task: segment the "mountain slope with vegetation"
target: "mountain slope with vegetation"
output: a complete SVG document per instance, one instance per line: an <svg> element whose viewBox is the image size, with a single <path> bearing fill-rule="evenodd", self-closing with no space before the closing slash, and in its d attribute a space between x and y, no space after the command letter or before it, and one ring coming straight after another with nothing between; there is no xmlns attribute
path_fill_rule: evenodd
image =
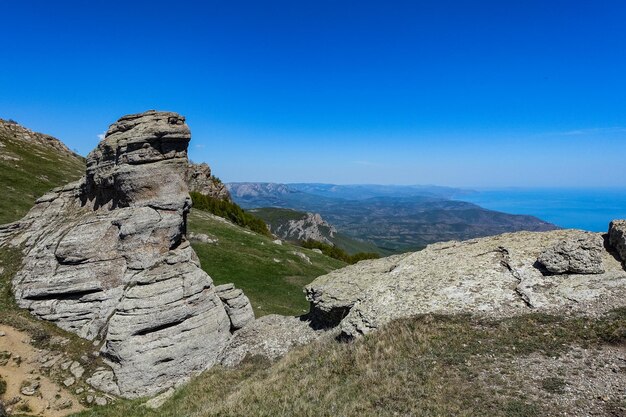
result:
<svg viewBox="0 0 626 417"><path fill-rule="evenodd" d="M239 227L224 219L199 209L193 209L189 219L190 241L200 260L202 268L211 276L216 285L231 283L242 289L251 302L257 316L269 314L299 315L308 312L308 303L304 296L303 287L317 277L347 264L307 249L284 242L280 244L274 243L273 238Z"/></svg>
<svg viewBox="0 0 626 417"><path fill-rule="evenodd" d="M529 231L544 231L556 229L556 226L532 216L509 214L485 209L475 204L444 198L458 192L444 187L397 187L397 194L393 194L395 186L330 186L326 184L306 186L300 184L244 183L227 184L234 200L245 209L264 207L276 207L318 213L336 227L338 231L352 238L367 241L379 248L379 253L388 254L422 249L430 243L452 240L462 240L524 230Z"/></svg>
<svg viewBox="0 0 626 417"><path fill-rule="evenodd" d="M84 173L85 163L83 158L67 149L60 141L50 136L33 132L13 122L0 119L0 187L3 193L0 202L0 225L20 219L32 206L35 200L51 189L60 186L77 179Z"/></svg>
<svg viewBox="0 0 626 417"><path fill-rule="evenodd" d="M314 240L323 243L336 246L351 255L361 252L384 254L372 243L352 238L344 234L337 231L335 227L324 220L318 214L305 212L289 209L270 207L250 209L249 212L263 219L273 233L282 239L290 241L299 242L310 240Z"/></svg>

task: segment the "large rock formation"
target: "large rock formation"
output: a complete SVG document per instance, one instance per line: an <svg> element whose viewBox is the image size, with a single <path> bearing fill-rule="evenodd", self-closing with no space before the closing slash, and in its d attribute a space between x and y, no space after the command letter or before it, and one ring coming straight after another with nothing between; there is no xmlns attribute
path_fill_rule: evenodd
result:
<svg viewBox="0 0 626 417"><path fill-rule="evenodd" d="M189 188L189 191L196 192L221 200L231 201L231 197L228 188L216 177L212 175L210 167L205 163L198 164L190 163L187 168L186 173L186 177Z"/></svg>
<svg viewBox="0 0 626 417"><path fill-rule="evenodd" d="M320 277L306 287L307 297L312 306L312 315L320 323L329 326L339 325L344 336L352 337L367 333L394 319L425 313L453 314L458 313L484 314L491 316L507 316L532 312L598 314L623 305L626 294L626 274L620 262L608 251L601 246L602 235L574 230L561 230L548 232L521 232L459 242L449 242L430 245L422 251L369 261L363 261ZM585 266L578 261L556 262L561 272L579 271L557 275L547 272L537 259L546 262L545 250L550 250L554 254L554 247L560 253L547 258L564 257L572 247ZM589 276L590 269L597 273Z"/></svg>
<svg viewBox="0 0 626 417"><path fill-rule="evenodd" d="M23 266L13 279L13 289L18 304L32 313L82 337L100 342L102 355L108 360L113 372L102 370L90 380L109 391L130 398L156 393L212 365L231 337L231 322L209 276L201 269L197 258L185 236L187 215L191 206L185 174L188 165L187 150L190 134L184 118L176 113L149 111L123 117L109 128L105 138L88 156L86 174L80 181L54 190L40 198L25 218L0 230L0 243L24 248Z"/></svg>

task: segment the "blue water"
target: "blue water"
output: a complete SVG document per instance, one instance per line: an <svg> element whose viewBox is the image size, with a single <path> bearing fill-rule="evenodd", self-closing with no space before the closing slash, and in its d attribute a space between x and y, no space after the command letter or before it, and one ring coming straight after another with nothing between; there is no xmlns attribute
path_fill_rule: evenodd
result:
<svg viewBox="0 0 626 417"><path fill-rule="evenodd" d="M509 189L500 189L480 190L476 193L454 196L456 200L472 202L485 208L513 214L525 214L532 215L561 227L568 228L575 228L597 232L603 232L608 230L608 223L614 219L626 219L626 189L605 188L583 189L546 189L513 188Z"/></svg>

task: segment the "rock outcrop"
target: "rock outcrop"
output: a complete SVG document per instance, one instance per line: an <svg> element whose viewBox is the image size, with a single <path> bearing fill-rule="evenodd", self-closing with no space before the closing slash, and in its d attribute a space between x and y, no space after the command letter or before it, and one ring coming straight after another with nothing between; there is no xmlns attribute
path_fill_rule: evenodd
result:
<svg viewBox="0 0 626 417"><path fill-rule="evenodd" d="M622 261L622 262L626 262L626 220L615 220L610 223L609 228L609 243L615 250Z"/></svg>
<svg viewBox="0 0 626 417"><path fill-rule="evenodd" d="M237 289L233 284L224 284L219 286L215 287L216 292L218 296L223 303L230 320L232 330L234 331L243 328L245 325L254 320L254 312L249 300L245 295L241 289Z"/></svg>
<svg viewBox="0 0 626 417"><path fill-rule="evenodd" d="M89 379L111 392L129 398L157 393L212 365L230 338L231 322L210 278L200 267L198 259L186 238L186 218L191 206L185 174L188 165L187 150L190 134L184 118L176 113L149 111L123 117L110 127L105 138L87 158L86 176L77 182L54 190L43 196L23 219L1 229L2 243L23 248L23 266L13 279L13 288L18 305L29 310L32 314L87 339L96 341L113 371L101 370Z"/></svg>
<svg viewBox="0 0 626 417"><path fill-rule="evenodd" d="M626 274L620 262L608 251L597 246L602 240L601 235L574 230L560 230L548 232L520 232L459 242L455 241L430 245L420 252L398 255L377 260L364 261L319 277L306 287L307 297L311 304L311 314L320 324L330 326L339 325L344 336L353 337L367 333L395 319L426 313L454 314L459 313L483 314L490 316L508 316L538 311L549 313L574 313L595 315L623 305L626 294ZM581 268L579 259L569 261L562 266L560 262L555 262L561 271L582 270L588 271L602 264L604 272L591 275L587 273L547 274L536 262L538 257L547 250L555 254L550 259L565 257L564 248L572 248L577 254L586 246L583 264L592 266ZM618 235L614 230L615 242Z"/></svg>
<svg viewBox="0 0 626 417"><path fill-rule="evenodd" d="M283 219L271 218L263 214L269 209L251 210L251 212L258 214L266 221L271 232L280 238L289 241L302 241L313 240L331 245L334 245L333 239L337 233L337 229L322 218L320 214L307 212L306 213L283 209L272 209L276 212L286 212L290 214ZM299 217L294 219L287 218L295 216Z"/></svg>
<svg viewBox="0 0 626 417"><path fill-rule="evenodd" d="M212 175L210 167L205 163L198 164L190 163L187 168L186 173L186 177L190 192L196 192L218 199L227 201L231 201L231 197L228 188L216 177Z"/></svg>
<svg viewBox="0 0 626 417"><path fill-rule="evenodd" d="M548 272L559 274L569 273L580 274L596 274L603 273L602 256L604 241L601 236L593 233L587 233L577 238L568 240L562 240L553 246L542 252L538 258L538 262L545 267Z"/></svg>
<svg viewBox="0 0 626 417"><path fill-rule="evenodd" d="M248 356L259 356L274 360L284 355L291 349L311 342L326 332L317 330L312 327L310 322L301 318L277 315L273 314L262 317L250 323L242 329L235 333L229 344L220 357L219 362L225 366L233 366L239 363Z"/></svg>

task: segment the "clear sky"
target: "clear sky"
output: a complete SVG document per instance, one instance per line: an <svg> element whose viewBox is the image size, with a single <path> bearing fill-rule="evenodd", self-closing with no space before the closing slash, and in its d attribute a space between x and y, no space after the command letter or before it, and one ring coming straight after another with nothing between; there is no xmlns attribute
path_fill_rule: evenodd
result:
<svg viewBox="0 0 626 417"><path fill-rule="evenodd" d="M323 182L342 183L427 184L462 186L626 186L626 1L338 1L110 1L42 1L2 1L0 72L0 118L11 118L32 129L54 135L82 154L89 153L109 125L122 115L152 109L176 111L186 116L192 130L191 159L208 162L224 181Z"/></svg>

